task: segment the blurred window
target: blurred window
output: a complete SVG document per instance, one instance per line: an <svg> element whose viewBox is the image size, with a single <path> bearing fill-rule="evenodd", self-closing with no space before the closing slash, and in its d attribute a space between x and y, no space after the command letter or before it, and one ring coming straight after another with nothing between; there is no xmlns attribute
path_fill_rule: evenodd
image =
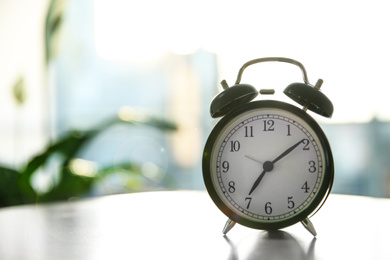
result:
<svg viewBox="0 0 390 260"><path fill-rule="evenodd" d="M134 161L141 170L140 178L134 181L120 170L92 192L98 194L159 189L203 189L201 162L203 146L216 120L210 118L208 110L211 99L221 88L218 83L224 78L231 86L242 64L252 59L269 56L280 56L296 59L304 64L312 85L321 77L324 81L322 90L333 102L335 110L332 120L313 115L320 123L329 138L335 158L336 177L333 192L390 197L390 177L388 157L390 150L390 102L386 84L390 57L390 38L386 34L390 20L386 1L329 1L322 3L305 0L296 2L288 1L208 1L151 0L139 1L114 0L44 1L29 13L18 1L4 1L0 3L0 53L8 62L0 61L0 70L6 72L7 78L0 77L1 93L5 101L0 103L1 139L5 147L0 153L3 163L20 165L44 146L48 135L52 141L75 129L83 131L97 127L111 118L132 115L141 117L146 115L176 123L179 130L170 133L145 125L131 127L115 126L108 129L83 149L79 159L98 163L96 167L120 165L124 161ZM276 88L275 98L290 102L281 92L289 83L303 81L299 69L289 65L273 63L247 68L241 81L259 88ZM56 50L46 64L31 53L24 42L32 42L40 57L44 57L43 48L44 13L49 2L61 5L62 11L60 28L52 43ZM21 104L24 87L27 91L25 104ZM76 168L82 169L84 161L77 161Z"/></svg>

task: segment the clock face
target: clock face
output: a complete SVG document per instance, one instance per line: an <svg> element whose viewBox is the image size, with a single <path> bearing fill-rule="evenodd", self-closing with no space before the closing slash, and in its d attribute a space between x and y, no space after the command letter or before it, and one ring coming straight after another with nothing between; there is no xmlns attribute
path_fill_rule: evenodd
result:
<svg viewBox="0 0 390 260"><path fill-rule="evenodd" d="M248 104L228 114L219 122L210 135L205 148L203 163L203 172L206 188L216 204L228 217L234 221L250 227L264 229L277 229L293 224L306 218L321 202L333 179L333 161L329 145L326 138L318 124L305 112L292 105L275 101L257 101Z"/></svg>

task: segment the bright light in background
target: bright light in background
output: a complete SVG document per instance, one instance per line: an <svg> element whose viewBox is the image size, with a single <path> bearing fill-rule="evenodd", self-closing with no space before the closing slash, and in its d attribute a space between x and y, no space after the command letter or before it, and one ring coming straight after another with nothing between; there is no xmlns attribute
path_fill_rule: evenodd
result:
<svg viewBox="0 0 390 260"><path fill-rule="evenodd" d="M153 17L158 18L157 10L153 9L149 9L149 5L147 1L137 1L137 3L130 1L111 0L107 1L103 0L97 0L95 3L95 26L96 48L98 55L106 59L123 60L133 59L134 60L151 60L161 55L165 48L159 43L163 32L162 28L156 30L159 25L155 23Z"/></svg>
<svg viewBox="0 0 390 260"><path fill-rule="evenodd" d="M79 158L74 158L70 163L70 169L72 172L72 173L80 176L89 177L93 177L97 174L98 168L95 162Z"/></svg>
<svg viewBox="0 0 390 260"><path fill-rule="evenodd" d="M162 55L167 50L180 54L187 54L192 53L199 48L200 35L194 33L199 23L199 17L195 17L200 13L192 7L202 7L197 3L188 4L186 1L156 1L152 0L140 1L110 0L95 0L95 25L96 47L98 54L105 59L122 60L148 61L156 59Z"/></svg>
<svg viewBox="0 0 390 260"><path fill-rule="evenodd" d="M322 90L331 100L336 108L332 119L324 122L366 122L376 117L382 120L390 120L390 103L386 76L390 70L390 66L387 62L390 58L390 38L387 34L390 17L386 13L387 1L328 1L321 3L310 1L210 1L206 0L190 1L169 0L165 1L155 1L95 0L95 18L96 48L99 55L106 59L120 59L138 61L150 61L159 57L167 50L180 54L188 54L196 51L199 47L216 53L219 58L221 71L220 76L232 84L241 65L249 60L262 57L277 56L292 58L301 62L306 68L310 82L314 84L320 77L325 81ZM260 70L254 77L244 76L247 82L257 86L273 82L280 94L287 85L280 87L279 80L285 76L283 69L278 70L278 78L269 78ZM296 79L292 78L290 83Z"/></svg>

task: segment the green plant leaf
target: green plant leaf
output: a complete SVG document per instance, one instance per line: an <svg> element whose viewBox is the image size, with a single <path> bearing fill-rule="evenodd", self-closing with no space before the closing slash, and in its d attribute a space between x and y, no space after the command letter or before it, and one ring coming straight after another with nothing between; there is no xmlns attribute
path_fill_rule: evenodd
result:
<svg viewBox="0 0 390 260"><path fill-rule="evenodd" d="M59 41L63 16L64 11L67 4L67 0L50 0L50 4L46 18L45 25L45 46L46 62L48 62L57 54L59 46Z"/></svg>
<svg viewBox="0 0 390 260"><path fill-rule="evenodd" d="M41 153L31 159L21 173L18 183L20 189L23 195L31 200L39 197L39 201L43 202L70 199L68 198L83 196L89 192L93 184L111 174L115 173L119 165L108 167L99 172L98 177L88 177L77 175L72 173L69 166L71 162L77 155L82 147L93 138L113 125L120 123L126 123L133 127L141 124L153 127L163 131L173 131L177 129L176 125L170 121L147 115L142 113L133 114L133 119L124 120L120 118L114 118L105 122L92 130L83 132L73 131L63 137L57 141L51 144ZM50 190L44 194L39 194L31 187L31 177L39 168L45 165L53 154L60 154L64 158L60 170L59 182ZM120 166L131 174L141 175L140 168L130 162Z"/></svg>
<svg viewBox="0 0 390 260"><path fill-rule="evenodd" d="M8 167L0 166L0 207L23 204L24 203L29 203L32 201L24 196L20 191L18 183L20 173L17 171Z"/></svg>
<svg viewBox="0 0 390 260"><path fill-rule="evenodd" d="M18 105L22 105L25 103L26 99L26 90L24 82L23 77L19 77L15 83L12 89L14 99L15 99Z"/></svg>
<svg viewBox="0 0 390 260"><path fill-rule="evenodd" d="M71 198L76 198L84 195L90 190L93 183L93 178L84 177L72 174L68 166L63 166L61 173L61 179L58 185L57 185L47 193L39 195L37 201L42 202L58 201L63 200L67 200Z"/></svg>

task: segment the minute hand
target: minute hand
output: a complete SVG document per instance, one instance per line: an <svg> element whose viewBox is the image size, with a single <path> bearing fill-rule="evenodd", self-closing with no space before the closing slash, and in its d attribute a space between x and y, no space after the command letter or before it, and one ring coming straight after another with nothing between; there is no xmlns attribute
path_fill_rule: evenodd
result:
<svg viewBox="0 0 390 260"><path fill-rule="evenodd" d="M286 150L275 159L272 162L273 165L275 163L284 157L292 151L299 145L306 140L304 139L303 139L297 143Z"/></svg>

